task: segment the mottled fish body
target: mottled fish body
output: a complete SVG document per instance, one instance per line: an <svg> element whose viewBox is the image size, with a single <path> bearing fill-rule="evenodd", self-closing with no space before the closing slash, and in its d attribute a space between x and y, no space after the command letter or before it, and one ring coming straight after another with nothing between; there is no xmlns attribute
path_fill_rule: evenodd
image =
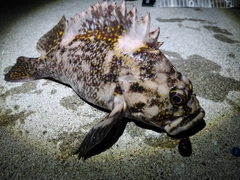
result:
<svg viewBox="0 0 240 180"><path fill-rule="evenodd" d="M163 54L159 49L162 43L158 41L160 28L150 32L150 14L148 13L140 20L138 20L136 7L133 7L128 13L124 1L118 8L114 2L108 6L107 1L90 7L84 12L67 21L64 16L55 27L38 40L37 49L41 54L39 58L35 58L19 57L16 64L12 68L5 76L6 81L18 82L34 80L44 78L52 78L71 86L80 97L93 104L111 111L109 115L103 120L92 128L83 141L80 147L77 151L80 157L85 159L101 152L112 146L122 134L127 122L124 118L130 118L162 129L171 135L176 135L192 128L200 121L202 121L205 114L194 94L191 82L179 72Z"/></svg>

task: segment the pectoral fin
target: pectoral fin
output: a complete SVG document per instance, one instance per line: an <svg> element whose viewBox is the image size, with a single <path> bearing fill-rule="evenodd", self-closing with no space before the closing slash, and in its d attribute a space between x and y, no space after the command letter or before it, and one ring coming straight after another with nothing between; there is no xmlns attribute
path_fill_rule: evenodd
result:
<svg viewBox="0 0 240 180"><path fill-rule="evenodd" d="M115 107L112 111L112 113L99 123L94 126L88 133L84 139L80 146L74 154L78 154L79 159L82 158L85 160L90 157L98 154L106 150L112 146L119 138L122 134L126 126L127 122L128 121L124 120L121 114L124 108L124 104L119 104L119 103L114 106Z"/></svg>

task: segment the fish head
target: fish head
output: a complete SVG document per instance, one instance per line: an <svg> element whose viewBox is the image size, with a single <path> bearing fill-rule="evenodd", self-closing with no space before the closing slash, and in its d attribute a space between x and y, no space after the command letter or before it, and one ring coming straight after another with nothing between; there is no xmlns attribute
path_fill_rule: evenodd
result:
<svg viewBox="0 0 240 180"><path fill-rule="evenodd" d="M166 101L169 105L167 109L162 110L158 111L163 114L163 118L165 114L166 119L163 120L163 122L159 121L155 121L155 123L160 125L168 134L173 135L177 135L182 132L185 131L189 130L194 127L201 121L202 121L205 115L205 111L204 110L200 105L199 101L196 97L196 94L193 93L191 81L186 78L185 84L185 88L173 87L169 89L169 94L167 98L166 96ZM166 112L170 112L170 116L167 115ZM184 75L183 78L185 78ZM160 114L159 117L161 116Z"/></svg>
<svg viewBox="0 0 240 180"><path fill-rule="evenodd" d="M151 77L145 73L144 77L141 77L132 75L128 75L119 79L120 85L128 108L132 118L143 122L149 124L159 127L164 130L170 135L177 135L182 132L190 129L203 120L205 113L194 93L192 84L190 80L179 72L176 69L164 55L160 55L160 59L155 62L155 65L151 65L152 70L153 72Z"/></svg>

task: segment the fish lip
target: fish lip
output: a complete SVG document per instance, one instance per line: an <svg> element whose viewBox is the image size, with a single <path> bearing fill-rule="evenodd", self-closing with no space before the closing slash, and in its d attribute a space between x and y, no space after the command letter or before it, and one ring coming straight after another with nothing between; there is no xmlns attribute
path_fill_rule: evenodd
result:
<svg viewBox="0 0 240 180"><path fill-rule="evenodd" d="M169 128L169 125L165 126L165 129L169 135L173 135L173 136L178 134L184 131L186 131L190 129L198 122L202 120L203 120L204 116L205 116L205 112L203 108L199 108L194 114L187 115L186 117L181 118L177 118L174 120L182 121L175 127Z"/></svg>
<svg viewBox="0 0 240 180"><path fill-rule="evenodd" d="M182 123L179 124L181 125L185 125L189 123L190 122L195 122L200 120L204 118L205 114L205 112L203 108L198 109L194 114L191 114L187 116L184 118L183 118Z"/></svg>

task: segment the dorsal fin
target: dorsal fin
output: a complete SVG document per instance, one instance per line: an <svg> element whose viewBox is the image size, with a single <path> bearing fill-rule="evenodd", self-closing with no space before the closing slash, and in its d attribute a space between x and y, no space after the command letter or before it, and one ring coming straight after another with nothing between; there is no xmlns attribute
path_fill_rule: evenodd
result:
<svg viewBox="0 0 240 180"><path fill-rule="evenodd" d="M60 42L64 32L65 32L66 26L66 20L64 15L60 20L57 25L44 35L40 38L37 44L37 50L42 54L47 52L59 42Z"/></svg>
<svg viewBox="0 0 240 180"><path fill-rule="evenodd" d="M149 39L147 39L147 43L149 47L155 47L157 49L164 43L162 42L158 42L158 38L160 33L160 28L157 28L157 29L149 33Z"/></svg>
<svg viewBox="0 0 240 180"><path fill-rule="evenodd" d="M119 44L115 46L115 49L130 52L137 50L139 50L143 47L148 48L158 49L161 44L158 40L160 30L158 28L154 31L150 33L150 24L151 22L150 13L148 13L140 20L138 20L137 13L137 9L134 5L127 14L127 10L124 0L118 8L115 1L108 5L107 6L107 1L102 2L101 4L97 3L95 5L91 6L85 11L81 13L76 15L67 22L64 18L49 32L40 39L38 45L39 49L44 51L49 50L49 45L51 46L59 42L58 40L61 40L61 46L65 46L75 39L88 37L91 38L96 38L103 41L107 39L107 43L116 44L117 41ZM59 33L55 33L64 31L61 39L59 39ZM128 43L128 41L132 43Z"/></svg>

